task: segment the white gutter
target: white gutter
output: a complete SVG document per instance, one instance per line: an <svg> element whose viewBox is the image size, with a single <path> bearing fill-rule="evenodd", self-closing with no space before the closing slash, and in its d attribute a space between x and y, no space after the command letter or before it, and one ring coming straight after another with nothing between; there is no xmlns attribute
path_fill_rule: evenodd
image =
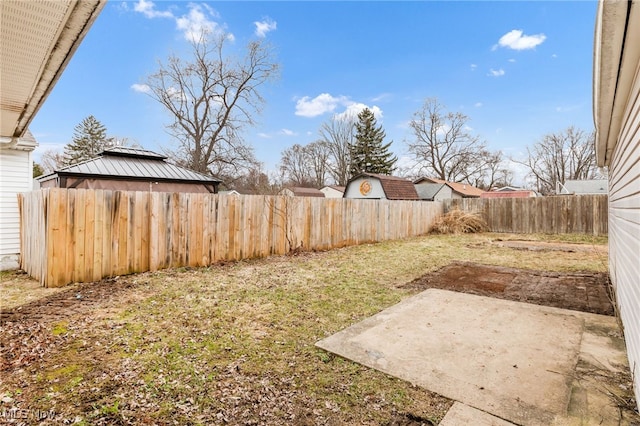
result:
<svg viewBox="0 0 640 426"><path fill-rule="evenodd" d="M36 148L38 144L31 132L27 130L23 137L0 137L0 149L11 149L27 151L32 151Z"/></svg>

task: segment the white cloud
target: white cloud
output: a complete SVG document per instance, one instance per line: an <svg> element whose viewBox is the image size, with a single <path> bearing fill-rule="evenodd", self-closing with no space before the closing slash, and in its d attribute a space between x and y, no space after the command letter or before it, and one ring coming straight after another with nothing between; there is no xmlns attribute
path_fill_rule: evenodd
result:
<svg viewBox="0 0 640 426"><path fill-rule="evenodd" d="M483 103L481 102L476 102L474 105L474 107L478 108L483 106Z"/></svg>
<svg viewBox="0 0 640 426"><path fill-rule="evenodd" d="M188 14L176 19L176 23L178 30L182 31L185 39L192 42L200 40L203 35L213 34L218 28L218 23L211 19L208 15L215 15L215 11L206 5L204 4L190 4Z"/></svg>
<svg viewBox="0 0 640 426"><path fill-rule="evenodd" d="M551 58L555 58L554 59L558 57L558 55L554 53L554 54L551 55Z"/></svg>
<svg viewBox="0 0 640 426"><path fill-rule="evenodd" d="M182 32L185 39L189 41L199 41L201 37L223 31L215 19L220 17L216 11L205 3L197 4L191 3L187 4L189 9L188 13L179 17L175 16L172 11L168 10L163 11L157 10L154 2L150 0L139 0L135 4L133 10L142 14L150 19L157 18L171 18L175 19L177 29ZM234 34L228 34L227 37L231 42L235 40ZM125 4L124 10L128 10Z"/></svg>
<svg viewBox="0 0 640 426"><path fill-rule="evenodd" d="M277 22L274 21L267 17L262 21L258 21L254 22L255 27L255 35L261 38L265 38L268 32L273 31L277 29Z"/></svg>
<svg viewBox="0 0 640 426"><path fill-rule="evenodd" d="M512 58L507 60L509 61L507 62L514 63L516 62L516 60Z"/></svg>
<svg viewBox="0 0 640 426"><path fill-rule="evenodd" d="M169 11L160 11L156 10L155 5L152 1L148 0L139 0L134 6L134 11L144 14L148 18L152 19L155 18L172 18L175 16Z"/></svg>
<svg viewBox="0 0 640 426"><path fill-rule="evenodd" d="M367 108L373 112L374 116L377 120L381 120L383 117L383 113L381 109L377 106L370 107L362 103L358 103L352 102L347 105L347 108L342 113L336 114L336 118L340 120L352 119L356 119L358 114L363 110Z"/></svg>
<svg viewBox="0 0 640 426"><path fill-rule="evenodd" d="M151 91L150 87L146 84L136 84L138 83L130 85L132 86L129 87L136 92L141 93L150 93Z"/></svg>
<svg viewBox="0 0 640 426"><path fill-rule="evenodd" d="M477 69L477 64L471 64L470 67L471 70L474 71Z"/></svg>
<svg viewBox="0 0 640 426"><path fill-rule="evenodd" d="M306 96L300 99L296 103L296 108L295 115L306 117L313 117L321 115L328 112L332 112L336 109L338 105L344 105L348 103L348 98L343 96L335 97L327 93L323 93L312 99L310 97Z"/></svg>
<svg viewBox="0 0 640 426"><path fill-rule="evenodd" d="M363 103L355 102L344 96L335 97L327 93L323 93L312 99L306 96L296 101L296 110L295 114L299 116L310 117L315 117L326 113L333 112L340 106L345 106L345 111L335 114L335 118L339 120L354 119L363 109L367 108L372 111L377 120L381 120L383 117L382 109L377 106L369 106Z"/></svg>
<svg viewBox="0 0 640 426"><path fill-rule="evenodd" d="M499 40L498 44L493 50L499 46L509 48L515 50L523 50L532 49L544 42L547 36L541 33L534 35L523 35L523 30L513 30L503 35Z"/></svg>
<svg viewBox="0 0 640 426"><path fill-rule="evenodd" d="M494 77L499 77L505 75L505 71L502 69L497 70L491 69L490 69L489 73L486 75Z"/></svg>
<svg viewBox="0 0 640 426"><path fill-rule="evenodd" d="M371 99L372 102L379 102L385 100L386 100L392 97L392 94L390 93L383 93Z"/></svg>
<svg viewBox="0 0 640 426"><path fill-rule="evenodd" d="M261 133L263 132L257 134L257 135L262 138L268 139L272 138L270 137L272 136L266 133Z"/></svg>
<svg viewBox="0 0 640 426"><path fill-rule="evenodd" d="M297 136L297 133L289 129L284 128L282 129L281 129L279 133L286 136Z"/></svg>

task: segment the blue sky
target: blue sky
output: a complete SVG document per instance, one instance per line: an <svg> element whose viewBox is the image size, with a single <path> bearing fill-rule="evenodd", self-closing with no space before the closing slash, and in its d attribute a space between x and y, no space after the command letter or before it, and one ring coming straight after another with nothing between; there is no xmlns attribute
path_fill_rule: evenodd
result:
<svg viewBox="0 0 640 426"><path fill-rule="evenodd" d="M588 131L593 129L591 97L593 35L597 1L510 2L366 1L335 2L317 1L258 1L193 2L144 0L127 2L113 1L106 5L30 127L40 144L34 156L36 162L44 150L61 150L72 138L74 126L91 113L107 127L108 135L132 139L150 151L172 146L172 140L163 127L171 121L158 103L139 90L141 83L172 53L188 52L188 30L204 26L232 33L237 47L262 36L275 47L282 70L278 81L262 88L266 103L256 125L243 134L267 170L275 170L282 151L295 143L304 144L317 140L319 126L333 115L367 106L376 112L395 153L406 163L410 160L405 143L413 138L407 124L426 97L435 97L450 110L467 114L472 131L486 141L490 149L518 158L545 134L574 125Z"/></svg>

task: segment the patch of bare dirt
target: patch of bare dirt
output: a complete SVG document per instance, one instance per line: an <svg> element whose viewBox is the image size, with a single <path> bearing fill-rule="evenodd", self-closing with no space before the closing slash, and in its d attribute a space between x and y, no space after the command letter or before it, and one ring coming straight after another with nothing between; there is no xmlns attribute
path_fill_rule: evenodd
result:
<svg viewBox="0 0 640 426"><path fill-rule="evenodd" d="M506 247L518 250L539 251L557 251L574 253L572 252L595 252L603 254L608 254L608 246L604 245L592 245L582 244L562 243L537 241L519 240L500 240L498 239L492 243L500 247Z"/></svg>
<svg viewBox="0 0 640 426"><path fill-rule="evenodd" d="M13 308L3 309L0 313L0 325L9 322L15 322L23 319L36 320L43 322L50 322L66 318L74 314L82 314L86 312L94 312L95 308L119 300L122 294L128 290L145 283L141 279L145 274L141 274L136 276L120 277L105 279L98 282L76 284L49 295Z"/></svg>
<svg viewBox="0 0 640 426"><path fill-rule="evenodd" d="M611 302L608 290L608 273L564 273L527 270L478 264L469 262L455 262L447 266L418 278L401 287L419 291L435 288L522 302L606 315L614 315L614 308Z"/></svg>

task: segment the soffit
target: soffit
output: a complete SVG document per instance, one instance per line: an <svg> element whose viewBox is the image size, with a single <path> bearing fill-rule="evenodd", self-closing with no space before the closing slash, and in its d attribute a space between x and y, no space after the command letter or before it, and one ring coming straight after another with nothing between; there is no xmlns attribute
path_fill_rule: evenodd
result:
<svg viewBox="0 0 640 426"><path fill-rule="evenodd" d="M28 0L1 0L0 8L0 136L4 138L21 137L25 132L29 123L49 93L84 36L104 5L105 0Z"/></svg>

